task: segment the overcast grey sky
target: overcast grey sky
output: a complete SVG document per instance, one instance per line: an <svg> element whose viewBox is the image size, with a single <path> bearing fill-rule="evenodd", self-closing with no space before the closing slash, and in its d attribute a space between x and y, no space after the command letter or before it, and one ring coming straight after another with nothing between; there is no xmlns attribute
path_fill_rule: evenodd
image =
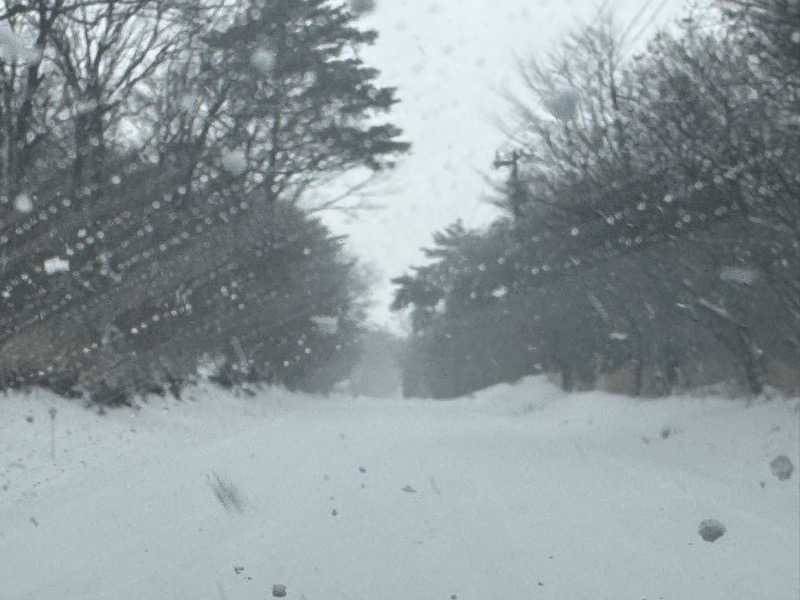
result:
<svg viewBox="0 0 800 600"><path fill-rule="evenodd" d="M378 43L362 56L368 64L382 70L382 84L397 86L400 101L390 118L405 130L405 138L413 144L411 154L402 159L396 170L374 188L371 201L383 204L384 209L362 213L355 219L331 213L325 217L336 231L349 234L351 251L373 266L379 279L371 319L397 330L400 321L387 310L391 297L390 278L404 273L410 265L424 262L419 247L430 245L432 233L461 217L467 227L485 226L497 213L485 200L489 190L484 178L490 172L495 151L504 141L495 121L507 111L501 92L516 85L515 57L543 56L571 29L593 19L603 0L377 0L377 10L363 21L364 26L379 30ZM656 28L682 12L683 0L606 0L621 27L627 26L642 11L632 34L642 43Z"/></svg>

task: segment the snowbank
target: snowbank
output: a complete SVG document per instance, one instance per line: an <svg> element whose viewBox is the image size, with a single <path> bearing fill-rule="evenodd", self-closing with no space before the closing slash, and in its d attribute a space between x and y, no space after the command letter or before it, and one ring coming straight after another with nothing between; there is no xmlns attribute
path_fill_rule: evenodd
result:
<svg viewBox="0 0 800 600"><path fill-rule="evenodd" d="M798 456L798 401L745 402L713 398L677 398L642 402L599 393L565 395L538 377L512 385L501 385L457 401L310 397L273 389L241 399L208 386L190 390L183 402L157 399L138 407L99 415L40 391L2 398L0 426L0 597L17 599L114 598L264 599L276 585L286 585L287 598L323 599L492 598L674 598L795 600L798 589L800 552L797 475L782 482L772 475L769 464L777 455ZM726 534L712 543L701 540L697 525L712 517L725 525Z"/></svg>

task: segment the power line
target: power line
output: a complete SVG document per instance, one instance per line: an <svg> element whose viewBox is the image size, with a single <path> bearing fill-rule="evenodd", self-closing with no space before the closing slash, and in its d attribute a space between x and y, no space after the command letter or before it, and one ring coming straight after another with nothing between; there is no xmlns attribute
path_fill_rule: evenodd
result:
<svg viewBox="0 0 800 600"><path fill-rule="evenodd" d="M608 9L609 8L610 0L603 0L603 2L598 6L595 17L595 20L600 20Z"/></svg>
<svg viewBox="0 0 800 600"><path fill-rule="evenodd" d="M663 0L652 14L650 18L640 30L639 32L630 42L631 45L635 44L641 37L653 24L666 6L668 1L669 0Z"/></svg>
<svg viewBox="0 0 800 600"><path fill-rule="evenodd" d="M647 0L633 18L625 29L620 37L620 44L624 43L626 38L637 25L639 21L648 9L652 4L654 0Z"/></svg>

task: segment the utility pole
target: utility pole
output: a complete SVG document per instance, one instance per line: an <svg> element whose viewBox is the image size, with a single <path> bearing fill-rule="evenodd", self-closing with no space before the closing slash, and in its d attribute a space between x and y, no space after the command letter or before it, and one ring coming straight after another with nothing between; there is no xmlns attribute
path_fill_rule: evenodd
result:
<svg viewBox="0 0 800 600"><path fill-rule="evenodd" d="M514 181L518 181L518 165L521 154L516 148L511 153L510 157L503 159L498 152L493 163L494 169L499 169L503 167L512 167L511 180Z"/></svg>
<svg viewBox="0 0 800 600"><path fill-rule="evenodd" d="M509 200L514 217L518 219L522 216L522 212L521 207L525 200L525 194L519 176L519 161L522 156L518 149L514 149L507 158L503 158L497 152L493 165L495 169L507 167L511 167L511 172L509 180Z"/></svg>

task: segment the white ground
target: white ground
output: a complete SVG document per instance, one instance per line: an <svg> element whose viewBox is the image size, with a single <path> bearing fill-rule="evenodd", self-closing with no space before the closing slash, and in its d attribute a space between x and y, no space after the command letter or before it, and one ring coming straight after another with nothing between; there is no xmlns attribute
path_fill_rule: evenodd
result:
<svg viewBox="0 0 800 600"><path fill-rule="evenodd" d="M797 600L800 583L800 531L798 475L781 482L770 474L769 460L786 453L798 465L798 400L746 403L718 398L689 398L642 402L595 393L564 395L537 378L512 386L498 386L469 398L446 402L305 397L274 389L241 399L209 388L196 388L185 402L153 400L138 410L124 409L101 416L41 392L0 398L0 597L4 600L130 599L261 600L270 597L273 583L286 584L289 599L325 600L494 599ZM213 492L214 474L237 491L244 510L225 509ZM715 543L703 542L696 532L700 521L711 516L725 523L728 533ZM53 423L47 410L58 408Z"/></svg>

